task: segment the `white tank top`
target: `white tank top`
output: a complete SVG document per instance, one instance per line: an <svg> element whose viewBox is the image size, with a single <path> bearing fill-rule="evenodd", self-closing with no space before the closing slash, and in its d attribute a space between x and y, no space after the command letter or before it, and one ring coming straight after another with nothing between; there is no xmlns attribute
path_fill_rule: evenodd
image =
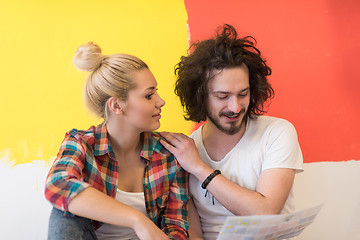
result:
<svg viewBox="0 0 360 240"><path fill-rule="evenodd" d="M96 232L96 234L99 240L118 240L139 239L133 230L133 229L125 227L108 224L104 223ZM125 192L117 188L117 191L115 199L122 203L135 208L143 213L147 216L146 210L144 194L143 192Z"/></svg>

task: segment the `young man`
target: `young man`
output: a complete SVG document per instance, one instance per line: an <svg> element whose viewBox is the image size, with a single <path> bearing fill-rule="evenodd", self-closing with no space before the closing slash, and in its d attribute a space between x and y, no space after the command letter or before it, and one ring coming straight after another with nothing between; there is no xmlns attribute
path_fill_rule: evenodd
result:
<svg viewBox="0 0 360 240"><path fill-rule="evenodd" d="M271 69L267 65L260 52L255 46L255 39L251 37L238 38L235 28L229 25L224 25L218 32L215 38L203 41L193 45L195 51L186 57L182 57L176 69L178 77L175 88L175 93L179 96L186 113L185 119L197 122L206 121L206 123L193 133L190 138L182 134L163 132L162 136L169 142L162 141L163 145L174 154L184 169L190 173L190 189L200 220L202 232L205 239L216 239L219 232L227 216L240 215L251 215L287 213L293 211L292 196L292 189L295 173L302 171L303 160L295 129L291 123L282 119L266 116L262 116L265 112L264 105L268 99L273 98L274 92L267 78L271 73ZM196 210L190 213L190 225L192 236L201 228L196 225Z"/></svg>

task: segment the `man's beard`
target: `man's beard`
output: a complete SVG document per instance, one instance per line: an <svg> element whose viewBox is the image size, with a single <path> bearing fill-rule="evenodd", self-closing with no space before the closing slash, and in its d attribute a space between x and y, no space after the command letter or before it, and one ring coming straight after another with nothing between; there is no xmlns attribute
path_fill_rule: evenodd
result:
<svg viewBox="0 0 360 240"><path fill-rule="evenodd" d="M229 112L223 112L219 113L219 118L215 118L210 115L208 115L209 120L221 131L229 135L233 135L239 132L244 124L246 123L247 116L248 115L243 113L245 113L245 109L242 109L239 113ZM220 120L221 116L225 116L229 117L237 115L242 115L240 114L244 114L243 119L242 117L241 122L238 126L238 121L234 122L229 122L230 126L231 127L224 127L220 122Z"/></svg>

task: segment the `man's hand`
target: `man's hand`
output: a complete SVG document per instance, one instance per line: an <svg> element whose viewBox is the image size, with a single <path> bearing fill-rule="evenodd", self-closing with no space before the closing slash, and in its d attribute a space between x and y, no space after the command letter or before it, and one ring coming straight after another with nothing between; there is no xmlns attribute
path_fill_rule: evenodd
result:
<svg viewBox="0 0 360 240"><path fill-rule="evenodd" d="M201 168L208 167L202 160L197 149L193 139L181 133L177 133L161 132L161 136L167 140L160 140L161 144L173 154L176 158L184 170L195 175L197 171Z"/></svg>

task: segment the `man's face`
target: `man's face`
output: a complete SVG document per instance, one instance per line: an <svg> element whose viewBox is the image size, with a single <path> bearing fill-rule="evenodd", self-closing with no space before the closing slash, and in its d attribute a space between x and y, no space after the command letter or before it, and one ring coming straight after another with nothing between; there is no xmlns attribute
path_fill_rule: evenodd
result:
<svg viewBox="0 0 360 240"><path fill-rule="evenodd" d="M209 95L207 105L208 120L216 126L221 131L230 135L235 134L245 127L246 118L245 118L248 108L250 100L250 95L249 74L247 66L244 64L239 67L227 68L220 70L215 69L209 74L216 75L209 80L208 87Z"/></svg>

